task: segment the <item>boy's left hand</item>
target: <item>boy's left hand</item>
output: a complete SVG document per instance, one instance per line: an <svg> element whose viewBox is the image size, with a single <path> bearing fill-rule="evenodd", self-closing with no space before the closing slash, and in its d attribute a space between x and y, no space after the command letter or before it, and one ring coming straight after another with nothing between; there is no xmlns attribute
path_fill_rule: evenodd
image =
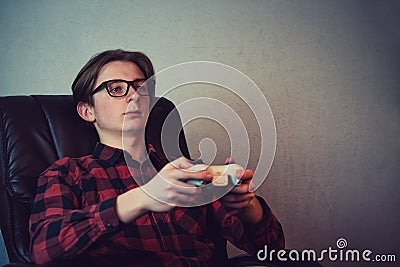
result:
<svg viewBox="0 0 400 267"><path fill-rule="evenodd" d="M254 185L252 182L252 178L255 172L249 169L247 169L242 173L238 175L240 179L239 184L234 187L230 192L221 199L224 206L231 208L238 209L242 209L252 205L252 201L256 200L254 191Z"/></svg>

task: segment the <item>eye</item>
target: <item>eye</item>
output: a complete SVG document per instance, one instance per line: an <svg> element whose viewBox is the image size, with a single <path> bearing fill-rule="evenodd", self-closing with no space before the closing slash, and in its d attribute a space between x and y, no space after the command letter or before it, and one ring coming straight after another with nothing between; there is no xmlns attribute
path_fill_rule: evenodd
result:
<svg viewBox="0 0 400 267"><path fill-rule="evenodd" d="M148 89L147 85L143 84L145 85L142 85L142 86L137 89L139 90L137 90L139 94L144 95L148 95Z"/></svg>
<svg viewBox="0 0 400 267"><path fill-rule="evenodd" d="M139 94L144 96L148 95L148 87L146 83L144 82L147 80L143 79L138 80L134 81L134 86L137 91Z"/></svg>
<svg viewBox="0 0 400 267"><path fill-rule="evenodd" d="M112 93L117 93L122 91L122 88L120 86L116 86L112 88L109 88L109 91Z"/></svg>
<svg viewBox="0 0 400 267"><path fill-rule="evenodd" d="M127 86L125 82L121 82L120 81L116 82L109 82L107 85L108 92L113 95L123 95L125 92Z"/></svg>

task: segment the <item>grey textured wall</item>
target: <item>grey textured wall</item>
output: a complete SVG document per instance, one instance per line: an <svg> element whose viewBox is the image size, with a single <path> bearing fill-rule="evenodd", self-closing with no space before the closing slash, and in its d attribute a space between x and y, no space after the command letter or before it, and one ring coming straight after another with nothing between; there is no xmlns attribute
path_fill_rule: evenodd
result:
<svg viewBox="0 0 400 267"><path fill-rule="evenodd" d="M268 100L276 120L277 134L276 157L268 178L258 191L266 198L284 226L288 247L320 250L336 246L336 240L341 237L346 238L351 248L370 249L377 253L396 254L400 261L400 214L400 198L398 193L400 186L400 111L399 69L400 61L399 1L161 1L59 1L41 0L37 1L3 0L0 4L0 82L0 95L31 94L70 94L69 87L79 69L93 54L106 49L120 48L144 51L152 58L157 71L181 62L193 60L211 60L229 65L245 73L257 83ZM191 151L196 154L198 142L205 134L188 125L187 132ZM192 97L189 90L186 94L170 94L171 99L177 102ZM215 144L226 142L223 136L216 135ZM347 264L326 262L326 266L344 266ZM218 151L222 156L230 152L226 147ZM257 158L252 158L249 166L255 166ZM220 98L226 97L223 93L217 93Z"/></svg>

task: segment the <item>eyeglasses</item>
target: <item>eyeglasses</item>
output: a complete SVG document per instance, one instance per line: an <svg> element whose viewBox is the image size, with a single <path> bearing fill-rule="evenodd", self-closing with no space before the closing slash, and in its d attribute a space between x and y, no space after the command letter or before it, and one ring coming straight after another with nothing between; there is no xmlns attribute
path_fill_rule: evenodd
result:
<svg viewBox="0 0 400 267"><path fill-rule="evenodd" d="M102 83L95 89L93 90L91 94L92 96L104 88L106 88L106 89L108 93L111 97L122 97L126 96L131 86L132 87L133 87L137 93L141 96L148 96L149 94L149 86L153 86L154 82L154 81L150 79L146 83L146 79L137 79L133 81L119 80L109 80Z"/></svg>

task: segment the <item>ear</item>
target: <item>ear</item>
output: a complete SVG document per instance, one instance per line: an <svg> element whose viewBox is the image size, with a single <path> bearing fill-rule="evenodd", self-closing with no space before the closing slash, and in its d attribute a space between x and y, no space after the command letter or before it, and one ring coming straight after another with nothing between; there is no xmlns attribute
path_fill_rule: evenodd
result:
<svg viewBox="0 0 400 267"><path fill-rule="evenodd" d="M81 118L89 122L95 122L95 117L93 107L89 103L83 102L79 102L77 105L77 111Z"/></svg>

